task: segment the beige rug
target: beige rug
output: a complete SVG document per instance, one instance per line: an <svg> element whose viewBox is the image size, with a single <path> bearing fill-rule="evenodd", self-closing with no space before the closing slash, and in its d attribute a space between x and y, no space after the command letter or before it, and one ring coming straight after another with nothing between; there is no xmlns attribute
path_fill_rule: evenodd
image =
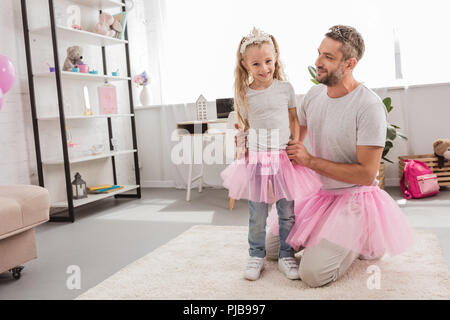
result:
<svg viewBox="0 0 450 320"><path fill-rule="evenodd" d="M416 245L412 249L401 255L374 261L366 261L356 260L345 275L339 280L321 288L309 288L300 280L294 281L286 279L277 269L277 263L273 261L266 261L262 277L256 282L247 281L242 277L247 258L247 227L202 225L193 227L176 238L142 258L132 263L98 285L81 295L76 299L267 299L446 299L450 299L450 280L447 266L442 256L436 235L419 230Z"/></svg>

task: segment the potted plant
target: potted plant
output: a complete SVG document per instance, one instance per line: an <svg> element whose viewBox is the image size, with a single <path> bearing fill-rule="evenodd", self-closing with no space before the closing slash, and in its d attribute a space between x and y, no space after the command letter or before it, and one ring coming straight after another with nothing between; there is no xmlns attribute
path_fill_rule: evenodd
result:
<svg viewBox="0 0 450 320"><path fill-rule="evenodd" d="M398 131L401 128L396 125L387 123L387 130L385 146L382 155L382 159L390 163L394 162L386 157L389 152L393 146L393 141L398 137L406 141L407 137ZM383 161L380 163L380 167L377 179L379 182L379 187L384 190L385 172L385 165ZM392 101L390 97L387 97L382 100L385 106L388 113L393 109L393 106L391 105Z"/></svg>
<svg viewBox="0 0 450 320"><path fill-rule="evenodd" d="M320 83L316 80L317 72L316 68L312 66L308 66L308 70L312 78L311 77L311 81L315 84L319 84Z"/></svg>
<svg viewBox="0 0 450 320"><path fill-rule="evenodd" d="M387 127L386 140L384 149L382 155L382 159L390 163L394 163L386 157L389 152L393 146L393 141L398 137L406 141L407 137L398 131L401 128L396 125L387 123ZM385 170L385 165L383 161L380 164L380 166L377 178L379 182L379 187L384 190ZM311 81L315 84L320 83L316 79L316 75L317 73L316 68L312 66L308 66L308 70L311 76ZM393 110L392 101L390 97L383 98L383 103L386 108L388 114L390 112Z"/></svg>
<svg viewBox="0 0 450 320"><path fill-rule="evenodd" d="M142 106L147 106L151 105L152 101L152 97L150 89L146 86L149 84L150 80L146 72L147 71L145 71L140 74L135 76L133 79L134 83L138 86L136 87L142 87L142 90L140 94L140 99Z"/></svg>

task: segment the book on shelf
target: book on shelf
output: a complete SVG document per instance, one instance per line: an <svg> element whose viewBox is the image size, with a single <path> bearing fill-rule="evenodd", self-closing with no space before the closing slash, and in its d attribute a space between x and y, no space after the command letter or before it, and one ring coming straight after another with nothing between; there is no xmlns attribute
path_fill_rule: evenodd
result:
<svg viewBox="0 0 450 320"><path fill-rule="evenodd" d="M91 191L99 190L100 189L110 188L114 185L97 185L99 186L88 187L88 190Z"/></svg>
<svg viewBox="0 0 450 320"><path fill-rule="evenodd" d="M123 186L115 185L102 185L100 186L89 187L88 189L90 194L97 194L108 193L113 192L119 190L123 188Z"/></svg>

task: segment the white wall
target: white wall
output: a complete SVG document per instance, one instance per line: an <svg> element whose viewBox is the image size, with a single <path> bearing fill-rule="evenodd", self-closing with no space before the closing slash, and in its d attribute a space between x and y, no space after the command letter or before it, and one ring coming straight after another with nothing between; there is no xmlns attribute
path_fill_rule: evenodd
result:
<svg viewBox="0 0 450 320"><path fill-rule="evenodd" d="M0 33L3 39L0 43L0 54L8 56L16 66L17 78L16 82L11 91L5 96L3 107L0 113L0 184L30 183L37 184L34 143L28 89L27 71L24 47L20 1L14 0L1 0L0 5ZM395 109L389 114L389 121L400 126L410 139L407 143L397 139L388 157L396 162L398 155L432 153L432 142L438 138L450 138L450 127L448 123L450 118L450 84L418 86L405 89L394 88L375 90L383 97L391 95ZM142 166L142 175L141 180L151 186L170 186L173 182L169 172L164 171L163 159L168 159L159 155L165 150L160 145L161 126L174 126L174 123L160 123L160 108L137 110L137 124L139 149ZM398 182L397 171L397 164L392 165L387 164L387 185L394 185ZM206 172L206 179L212 182L216 181L217 169ZM136 105L140 104L135 100Z"/></svg>
<svg viewBox="0 0 450 320"><path fill-rule="evenodd" d="M17 79L13 87L5 96L2 110L0 112L0 184L21 184L36 183L37 179L32 174L36 172L34 142L31 119L31 115L28 91L27 73L22 26L22 20L20 6L20 1L14 0L2 0L0 6L0 33L3 39L0 43L0 54L8 56L16 68Z"/></svg>
<svg viewBox="0 0 450 320"><path fill-rule="evenodd" d="M394 108L388 115L388 122L400 126L401 130L410 140L404 141L398 138L394 141L394 147L387 156L394 164L386 163L386 185L395 186L399 184L398 171L398 156L407 155L426 154L433 153L432 142L439 138L450 138L450 83L446 84L422 85L406 88L379 88L373 90L382 98L391 97ZM166 113L174 113L169 109L178 107L175 105L166 105L137 111L137 117L140 158L142 162L142 174L141 179L144 186L158 187L172 187L176 186L173 180L173 172L167 169L163 162L170 158L170 148L162 149L158 142L161 141L161 126L175 128L175 123L171 117L172 123L162 123L161 118L168 119L162 116L162 109ZM226 166L222 165L206 166L205 175L206 183L215 186L221 186L220 171ZM177 121L194 120L195 116L192 109L190 115L186 114L185 118L177 119ZM199 166L194 166L194 176L200 172ZM298 105L302 100L303 94L297 94ZM195 105L190 105L193 109ZM210 119L214 119L214 114Z"/></svg>
<svg viewBox="0 0 450 320"><path fill-rule="evenodd" d="M443 83L441 84L411 86L408 88L396 88L375 90L382 96L391 96L394 108L389 115L388 122L399 125L408 138L407 143L398 138L394 141L394 147L387 157L397 163L393 164L387 164L386 173L386 185L398 185L398 156L405 155L434 154L432 145L435 140L441 138L450 138L450 83ZM383 95L384 91L387 95Z"/></svg>

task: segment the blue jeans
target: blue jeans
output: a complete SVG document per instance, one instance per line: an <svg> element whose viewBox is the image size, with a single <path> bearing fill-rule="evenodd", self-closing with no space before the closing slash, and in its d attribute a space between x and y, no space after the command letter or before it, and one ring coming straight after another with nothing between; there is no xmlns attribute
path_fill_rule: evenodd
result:
<svg viewBox="0 0 450 320"><path fill-rule="evenodd" d="M249 201L249 229L248 240L250 248L249 249L249 256L263 258L266 256L265 244L266 238L266 222L268 215L268 210L269 204ZM288 201L285 199L280 199L276 204L279 220L279 227L280 243L279 258L294 257L294 250L290 245L286 243L286 239L295 222L294 205L294 201Z"/></svg>

